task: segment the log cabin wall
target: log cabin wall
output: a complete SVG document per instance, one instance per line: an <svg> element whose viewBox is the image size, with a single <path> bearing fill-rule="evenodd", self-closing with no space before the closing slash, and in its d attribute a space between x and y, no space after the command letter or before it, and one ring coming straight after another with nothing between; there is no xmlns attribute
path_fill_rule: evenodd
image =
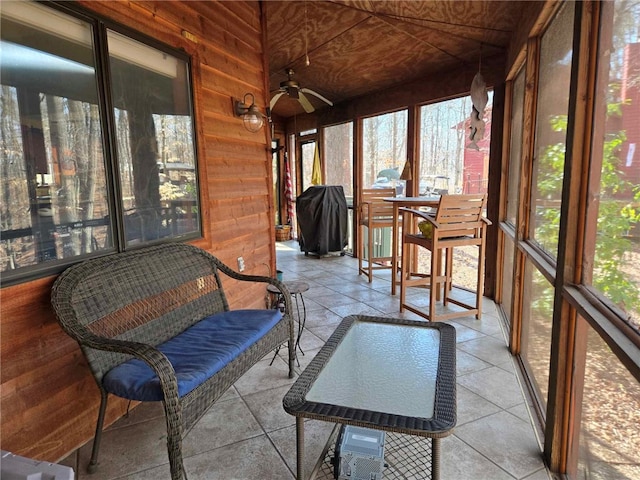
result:
<svg viewBox="0 0 640 480"><path fill-rule="evenodd" d="M154 38L172 47L184 50L191 56L204 238L193 243L212 252L232 267L237 266L237 257L244 256L247 273L267 275L275 269L269 133L266 127L256 134L244 129L241 119L234 117L232 98L242 98L246 92L253 93L260 110L265 111L268 92L265 72L263 22L261 6L258 2L96 2L84 0L79 3L88 10ZM99 403L99 393L78 347L58 326L49 303L50 290L55 277L49 277L0 290L1 427L0 434L1 448L24 456L49 461L57 461L93 438ZM264 287L240 290L230 283L226 287L231 305L249 307L264 303ZM106 423L111 424L126 411L126 403L111 396Z"/></svg>

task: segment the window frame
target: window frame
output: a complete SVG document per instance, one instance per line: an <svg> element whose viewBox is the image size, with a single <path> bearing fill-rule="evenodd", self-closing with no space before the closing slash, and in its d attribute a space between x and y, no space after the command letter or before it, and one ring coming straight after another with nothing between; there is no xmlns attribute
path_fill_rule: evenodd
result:
<svg viewBox="0 0 640 480"><path fill-rule="evenodd" d="M204 239L202 184L200 176L199 161L197 118L195 110L195 93L192 57L186 51L175 48L156 39L75 4L52 2L32 2L72 17L86 23L91 27L92 43L91 47L94 60L96 90L100 124L107 197L106 201L109 211L109 223L112 245L94 252L29 265L13 270L4 271L0 277L0 288L28 282L41 278L60 273L70 266L88 259L164 243ZM195 184L196 186L197 230L183 234L127 245L126 234L124 226L124 209L118 157L114 105L111 93L111 80L110 59L107 38L108 29L114 32L171 56L184 63L185 69L185 86L188 90L188 104L191 121Z"/></svg>

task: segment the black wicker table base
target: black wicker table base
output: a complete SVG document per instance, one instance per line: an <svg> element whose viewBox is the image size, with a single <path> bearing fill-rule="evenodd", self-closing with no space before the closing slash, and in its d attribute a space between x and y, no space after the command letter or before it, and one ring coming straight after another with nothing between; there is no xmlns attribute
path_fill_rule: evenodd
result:
<svg viewBox="0 0 640 480"><path fill-rule="evenodd" d="M432 438L421 437L393 432L386 432L385 448L383 478L387 480L426 480L432 478ZM341 424L337 424L330 436L320 458L311 475L310 480L335 480L333 461L335 453L335 443Z"/></svg>

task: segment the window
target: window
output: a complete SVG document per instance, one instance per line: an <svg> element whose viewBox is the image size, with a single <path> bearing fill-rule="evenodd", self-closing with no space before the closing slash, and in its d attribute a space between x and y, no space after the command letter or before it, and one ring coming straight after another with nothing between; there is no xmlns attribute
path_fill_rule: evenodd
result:
<svg viewBox="0 0 640 480"><path fill-rule="evenodd" d="M470 96L466 96L422 106L420 110L420 175L418 187L418 195L441 194L470 194L487 192L488 182L489 150L493 91L488 91L489 97L484 113L485 128L484 135L476 141L478 149L468 148L472 102ZM478 262L478 247L463 246L453 249L454 255L453 282L455 286L476 290L476 274ZM418 256L420 263L427 262L430 254L424 249L420 249Z"/></svg>
<svg viewBox="0 0 640 480"><path fill-rule="evenodd" d="M353 122L349 122L323 128L323 140L324 156L326 164L326 185L339 185L343 187L348 206L352 207L354 203L353 198L354 163ZM348 208L348 244L345 250L350 253L353 253L353 208Z"/></svg>
<svg viewBox="0 0 640 480"><path fill-rule="evenodd" d="M540 403L545 409L547 400L550 364L551 337L554 295L553 285L538 271L531 261L527 259L525 266L523 287L522 336L521 340L522 348L521 355L529 374L530 380L538 397Z"/></svg>
<svg viewBox="0 0 640 480"><path fill-rule="evenodd" d="M350 122L324 128L323 135L323 139L324 155L326 163L326 181L327 185L339 185L343 186L345 195L349 203L352 204L353 198L353 123Z"/></svg>
<svg viewBox="0 0 640 480"><path fill-rule="evenodd" d="M2 226L0 246L0 270L5 284L52 272L83 257L165 239L194 237L200 234L193 121L187 62L169 53L128 38L88 18L83 18L35 3L11 2L3 6L1 25L0 145L2 149L0 190ZM107 79L97 67L99 31L107 33L111 77ZM113 113L114 138L108 138L105 127L110 108ZM111 85L110 95L101 89L100 85Z"/></svg>
<svg viewBox="0 0 640 480"><path fill-rule="evenodd" d="M408 115L406 110L400 111L363 119L363 155L362 188L382 188L395 187L398 195L404 195L405 181L399 179L407 158L407 119Z"/></svg>
<svg viewBox="0 0 640 480"><path fill-rule="evenodd" d="M508 320L507 325L511 326L511 311L513 303L512 297L514 290L514 277L513 273L514 267L514 262L515 248L513 239L505 234L504 236L504 241L502 283L502 310Z"/></svg>
<svg viewBox="0 0 640 480"><path fill-rule="evenodd" d="M525 81L524 74L524 68L518 74L513 83L511 113L511 131L509 157L506 215L505 221L513 226L516 226L516 218L518 206L518 193L521 163L523 118Z"/></svg>
<svg viewBox="0 0 640 480"><path fill-rule="evenodd" d="M572 56L574 5L568 2L562 8L541 39L535 139L535 151L532 172L532 190L529 237L550 256L555 259L557 252L564 167Z"/></svg>
<svg viewBox="0 0 640 480"><path fill-rule="evenodd" d="M281 179L280 168L280 155L279 140L276 139L271 141L272 155L272 179L273 183L272 188L273 200L274 216L275 224L278 225L282 224L281 217L281 201L288 202L287 198L281 200L281 181L285 182L290 181L291 178ZM283 207L287 209L287 206Z"/></svg>
<svg viewBox="0 0 640 480"><path fill-rule="evenodd" d="M301 150L302 190L304 191L313 185L314 168L318 165L315 161L315 156L320 154L317 150L317 144L315 140L303 140L300 146ZM316 176L319 175L321 176L321 172L315 172Z"/></svg>
<svg viewBox="0 0 640 480"><path fill-rule="evenodd" d="M586 325L588 336L584 391L581 406L582 410L579 439L580 446L577 478L610 479L640 479L640 462L637 457L640 446L640 436L638 428L640 424L640 385L595 331Z"/></svg>
<svg viewBox="0 0 640 480"><path fill-rule="evenodd" d="M590 189L595 202L591 202L586 236L592 240L587 253L594 258L592 268L585 271L585 283L591 286L607 299L630 326L640 333L640 133L638 126L640 115L640 38L637 27L640 22L640 1L618 1L603 3L600 51L599 57L605 60L600 64L596 99L600 101L596 106L594 124Z"/></svg>
<svg viewBox="0 0 640 480"><path fill-rule="evenodd" d="M433 193L487 193L490 132L490 123L493 94L490 90L488 103L484 113L485 127L484 136L477 141L478 150L467 147L468 142L469 120L472 108L471 97L467 96L423 106L420 110L420 174L418 193L422 195Z"/></svg>

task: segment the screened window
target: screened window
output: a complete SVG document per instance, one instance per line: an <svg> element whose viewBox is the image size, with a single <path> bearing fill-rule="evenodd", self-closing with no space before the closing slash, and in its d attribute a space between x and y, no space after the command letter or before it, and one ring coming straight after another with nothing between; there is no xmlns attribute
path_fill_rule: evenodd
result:
<svg viewBox="0 0 640 480"><path fill-rule="evenodd" d="M529 236L551 257L556 258L557 252L566 143L567 117L568 113L572 55L574 3L565 3L541 40L535 139L535 152L532 173L532 191Z"/></svg>
<svg viewBox="0 0 640 480"><path fill-rule="evenodd" d="M315 174L315 178L321 178L321 171L318 170L319 162L319 153L317 150L317 144L315 140L308 140L300 144L301 152L302 178L302 187L303 191L314 185L313 178L314 180L314 169L316 170ZM315 161L316 155L318 155L318 162ZM321 182L314 184L319 185Z"/></svg>
<svg viewBox="0 0 640 480"><path fill-rule="evenodd" d="M513 83L511 114L511 132L509 158L506 215L506 222L515 226L518 206L518 192L521 163L522 145L523 119L525 81L523 68L516 77Z"/></svg>
<svg viewBox="0 0 640 480"><path fill-rule="evenodd" d="M587 238L593 239L588 252L593 258L592 268L585 271L585 284L591 285L607 298L636 331L640 332L640 133L638 126L640 119L640 35L637 27L640 23L640 1L604 2L602 9L602 24L599 50L599 58L603 58L598 73L598 92L593 134L591 196L597 200L590 204Z"/></svg>
<svg viewBox="0 0 640 480"><path fill-rule="evenodd" d="M470 127L469 120L472 109L471 97L467 96L422 106L420 110L420 174L418 193L422 195L445 193L486 193L488 184L488 163L489 159L490 125L493 92L490 91L488 104L484 112L485 129L484 134L476 143L478 148L466 148L469 144L468 135Z"/></svg>
<svg viewBox="0 0 640 480"><path fill-rule="evenodd" d="M354 165L353 156L354 152L353 133L353 122L345 123L331 126L323 128L323 143L327 185L339 185L343 187L347 203L352 208L354 202L353 184L354 182ZM348 252L353 252L353 209L349 207L348 212L348 228L349 234L348 245L345 250Z"/></svg>
<svg viewBox="0 0 640 480"><path fill-rule="evenodd" d="M88 255L123 249L126 245L200 234L194 143L187 62L109 30L108 41L112 78L99 79L103 72L96 68L98 53L96 40L103 25L85 17L81 18L36 3L8 2L2 6L0 62L0 148L0 187L2 230L0 245L0 270L4 284L47 273ZM107 138L104 115L109 113L108 98L98 85L112 85L115 138ZM114 157L110 156L109 144L115 145Z"/></svg>
<svg viewBox="0 0 640 480"><path fill-rule="evenodd" d="M531 261L527 259L525 265L523 289L522 336L521 340L522 348L521 354L529 373L529 377L540 400L540 404L546 408L548 389L550 362L551 338L554 295L553 285L538 271Z"/></svg>
<svg viewBox="0 0 640 480"><path fill-rule="evenodd" d="M512 297L514 290L514 277L513 273L514 265L514 255L515 245L513 239L505 235L504 242L502 282L502 308L504 313L509 320L511 320L511 310L513 303ZM512 323L508 322L508 326Z"/></svg>
<svg viewBox="0 0 640 480"><path fill-rule="evenodd" d="M323 135L324 154L326 165L326 181L327 185L339 185L343 187L346 198L351 204L353 197L353 122L345 123L324 128Z"/></svg>
<svg viewBox="0 0 640 480"><path fill-rule="evenodd" d="M384 188L395 187L398 195L404 195L406 182L399 179L407 157L407 119L408 115L406 110L399 111L363 119L363 159L362 188Z"/></svg>
<svg viewBox="0 0 640 480"><path fill-rule="evenodd" d="M588 336L584 390L581 405L582 411L579 436L578 478L609 479L640 479L640 461L637 456L640 449L640 385L596 332L587 326Z"/></svg>

